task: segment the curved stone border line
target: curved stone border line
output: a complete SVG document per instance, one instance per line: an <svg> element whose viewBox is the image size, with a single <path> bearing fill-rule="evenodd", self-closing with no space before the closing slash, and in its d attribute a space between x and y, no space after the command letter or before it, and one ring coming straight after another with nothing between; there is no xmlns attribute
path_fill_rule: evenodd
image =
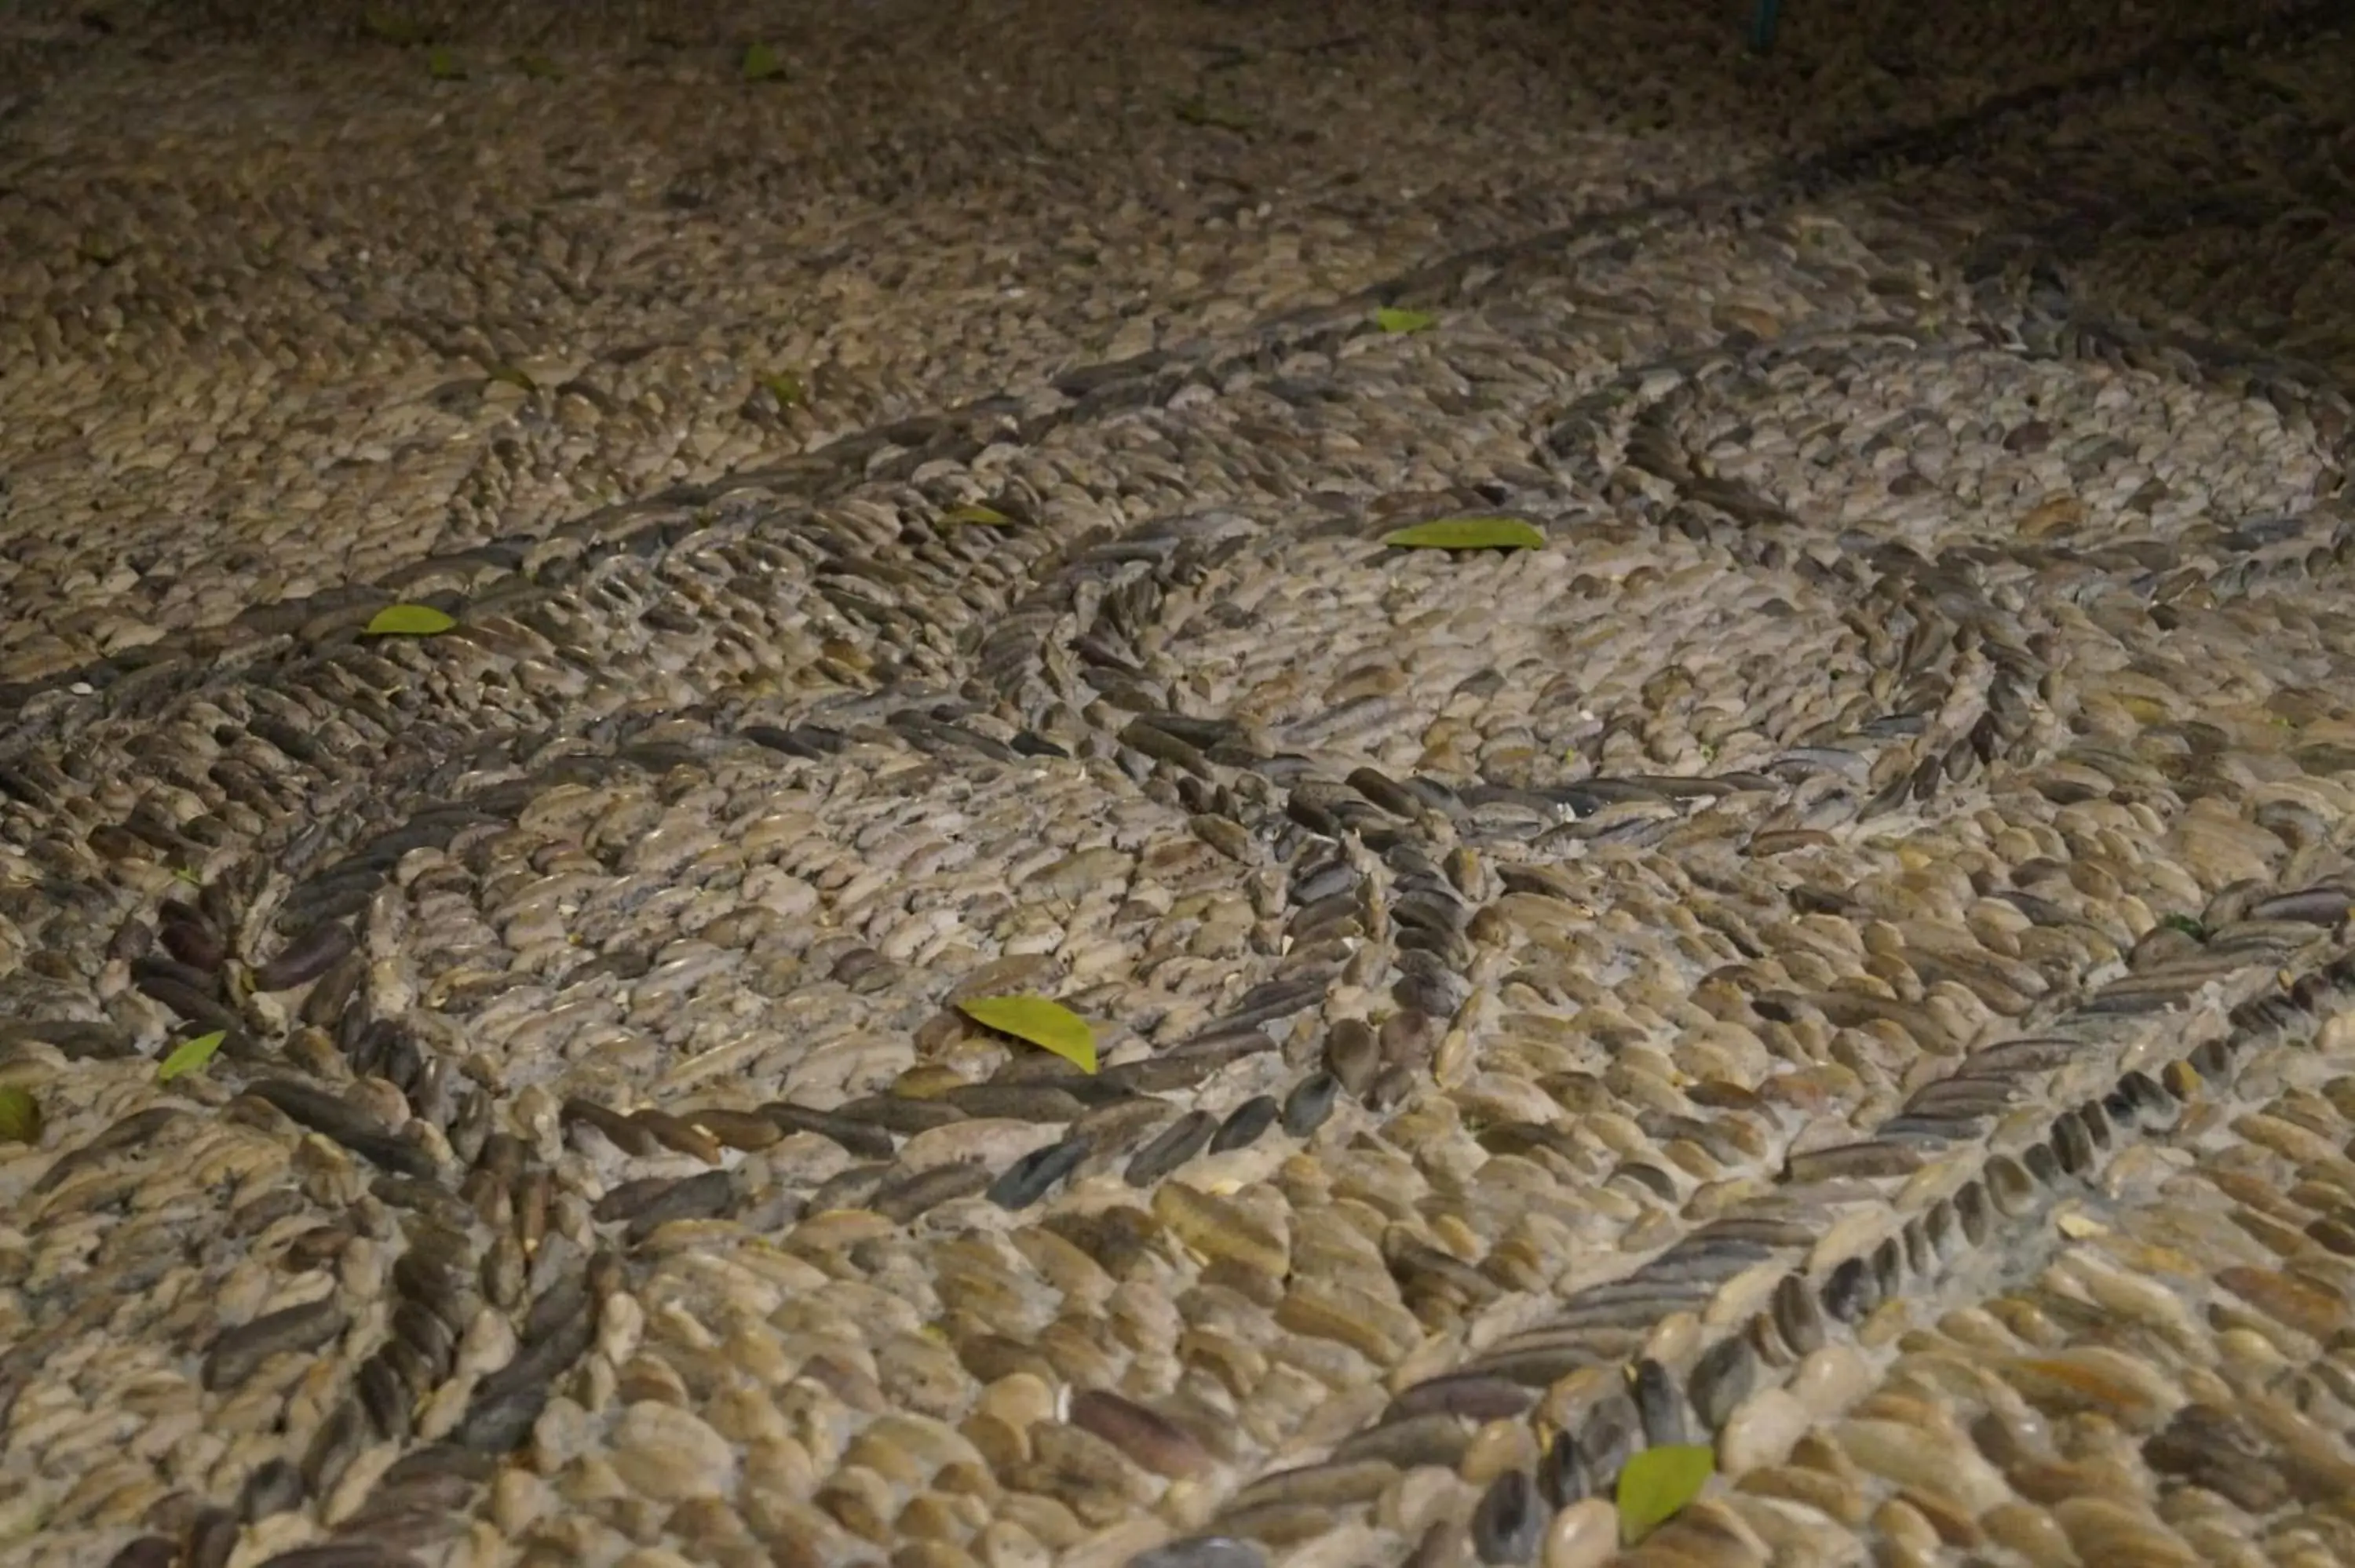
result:
<svg viewBox="0 0 2355 1568"><path fill-rule="evenodd" d="M1303 1499L1340 1506L1369 1500L1354 1493L1355 1466L1379 1456L1395 1464L1455 1464L1468 1448L1475 1423L1529 1414L1535 1467L1507 1468L1489 1483L1468 1522L1446 1517L1432 1526L1418 1556L1467 1527L1482 1562L1526 1561L1551 1511L1612 1494L1620 1467L1643 1446L1720 1439L1743 1403L1799 1375L1801 1364L1839 1339L1870 1351L1891 1340L1901 1322L1885 1312L1933 1304L2001 1224L2024 1228L2030 1245L2003 1254L2008 1277L2033 1277L2053 1250L2053 1235L2030 1225L2049 1211L2062 1182L2091 1183L2134 1133L2169 1131L2195 1096L2229 1093L2234 1060L2261 1043L2345 1010L2335 1002L2355 989L2355 949L2319 956L2293 984L2271 976L2237 987L2246 993L2191 1050L2106 1068L2108 1082L2051 1118L2050 1135L2016 1156L1991 1152L1970 1174L1950 1170L1937 1192L1857 1192L1858 1199L1891 1215L1890 1234L1870 1247L1831 1259L1829 1241L1773 1213L1773 1200L1704 1226L1623 1278L1570 1297L1557 1322L1585 1318L1593 1326L1538 1330L1498 1342L1460 1368L1401 1387L1380 1419L1333 1444L1324 1458L1246 1483L1200 1535L1149 1551L1138 1563L1263 1563L1260 1549L1239 1537ZM2048 1049L2078 1042L2029 1038L1992 1044L1975 1055L2013 1055L2033 1070ZM1614 1355L1605 1344L1623 1316L1630 1335L1689 1367L1681 1373L1653 1354ZM1670 1336L1666 1326L1681 1316L1691 1330ZM1549 1359L1539 1341L1551 1339L1563 1348ZM1734 1330L1710 1338L1702 1325Z"/></svg>

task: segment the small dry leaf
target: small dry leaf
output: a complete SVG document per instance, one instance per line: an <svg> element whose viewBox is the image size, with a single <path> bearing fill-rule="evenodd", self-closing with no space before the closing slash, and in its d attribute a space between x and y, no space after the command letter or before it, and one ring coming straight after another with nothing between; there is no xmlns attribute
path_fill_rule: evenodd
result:
<svg viewBox="0 0 2355 1568"><path fill-rule="evenodd" d="M1019 995L973 999L958 1003L959 1010L973 1021L1042 1048L1075 1065L1084 1073L1094 1074L1099 1064L1092 1029L1083 1019L1055 1002L1043 998Z"/></svg>
<svg viewBox="0 0 2355 1568"><path fill-rule="evenodd" d="M204 1067L218 1051L225 1039L225 1032L215 1031L184 1041L165 1057L158 1069L157 1082L166 1083Z"/></svg>
<svg viewBox="0 0 2355 1568"><path fill-rule="evenodd" d="M39 1107L30 1091L19 1086L0 1086L0 1142L38 1143L42 1130L42 1117Z"/></svg>
<svg viewBox="0 0 2355 1568"><path fill-rule="evenodd" d="M1408 309L1383 307L1376 311L1374 319L1379 328L1386 334L1405 334L1425 330L1435 325L1439 318L1432 313Z"/></svg>
<svg viewBox="0 0 2355 1568"><path fill-rule="evenodd" d="M491 381L513 386L528 395L538 390L537 382L526 372L514 365L500 364L490 366L486 377Z"/></svg>
<svg viewBox="0 0 2355 1568"><path fill-rule="evenodd" d="M1458 517L1430 522L1394 531L1382 536L1382 544L1395 547L1457 550L1499 548L1507 549L1540 548L1546 544L1545 535L1528 522L1513 517Z"/></svg>
<svg viewBox="0 0 2355 1568"><path fill-rule="evenodd" d="M1673 1518L1698 1497L1716 1468L1713 1448L1696 1445L1669 1445L1647 1448L1635 1455L1623 1468L1617 1486L1616 1503L1625 1545L1636 1545L1659 1525Z"/></svg>
<svg viewBox="0 0 2355 1568"><path fill-rule="evenodd" d="M453 630L458 623L453 617L429 606L414 604L395 604L377 613L367 625L364 634L373 636L389 635L420 636L437 635Z"/></svg>

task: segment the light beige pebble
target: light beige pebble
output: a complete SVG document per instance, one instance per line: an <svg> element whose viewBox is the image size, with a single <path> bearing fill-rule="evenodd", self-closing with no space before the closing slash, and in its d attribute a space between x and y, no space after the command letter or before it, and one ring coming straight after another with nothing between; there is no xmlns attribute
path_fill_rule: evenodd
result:
<svg viewBox="0 0 2355 1568"><path fill-rule="evenodd" d="M727 1496L734 1490L738 1459L731 1446L705 1422L688 1411L651 1400L629 1405L613 1427L611 1459L615 1471L629 1488L652 1499L675 1502L698 1497Z"/></svg>
<svg viewBox="0 0 2355 1568"><path fill-rule="evenodd" d="M1780 1463L1816 1419L1804 1403L1785 1388L1770 1387L1755 1392L1738 1404L1729 1416L1718 1438L1719 1467L1731 1478L1764 1466Z"/></svg>
<svg viewBox="0 0 2355 1568"><path fill-rule="evenodd" d="M1817 1420L1835 1416L1863 1397L1876 1380L1870 1366L1859 1352L1845 1344L1830 1344L1811 1352L1800 1361L1786 1385L1794 1397Z"/></svg>
<svg viewBox="0 0 2355 1568"><path fill-rule="evenodd" d="M1148 1514L1135 1517L1095 1531L1059 1554L1058 1568L1121 1568L1131 1557L1167 1542L1174 1532L1168 1521Z"/></svg>
<svg viewBox="0 0 2355 1568"><path fill-rule="evenodd" d="M1864 1418L1841 1421L1832 1430L1838 1445L1861 1468L1903 1487L1914 1487L1951 1500L1974 1517L2011 1498L2004 1478L1982 1458L1959 1434L1930 1432L1903 1421Z"/></svg>
<svg viewBox="0 0 2355 1568"><path fill-rule="evenodd" d="M1616 1508L1603 1499L1590 1497L1557 1512L1547 1527L1542 1548L1542 1568L1600 1568L1613 1560L1618 1551L1620 1525Z"/></svg>

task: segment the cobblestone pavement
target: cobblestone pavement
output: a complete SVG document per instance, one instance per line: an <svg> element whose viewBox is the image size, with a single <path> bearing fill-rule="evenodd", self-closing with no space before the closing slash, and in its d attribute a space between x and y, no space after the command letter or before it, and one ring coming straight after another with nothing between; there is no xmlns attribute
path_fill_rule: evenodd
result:
<svg viewBox="0 0 2355 1568"><path fill-rule="evenodd" d="M2355 58L2345 5L1799 7L1757 60L1732 7L882 2L824 7L101 4L0 15L0 1563L39 1564L1244 1568L2355 1564L2355 516L2344 493L2355 349ZM1640 1543L1624 1539L1614 1485L1644 1450L1714 1451L1702 1494ZM1101 1065L1086 1073L959 1010L996 995L1051 996L1092 1024ZM1520 519L1535 549L1403 550L1389 531L1462 515ZM442 636L367 635L395 600L453 615ZM208 1034L218 1054L165 1080L161 1059Z"/></svg>

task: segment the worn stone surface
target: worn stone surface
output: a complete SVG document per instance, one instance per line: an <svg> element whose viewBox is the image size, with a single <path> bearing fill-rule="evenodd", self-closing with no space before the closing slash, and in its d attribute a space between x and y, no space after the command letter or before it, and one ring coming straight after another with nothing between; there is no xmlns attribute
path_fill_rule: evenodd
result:
<svg viewBox="0 0 2355 1568"><path fill-rule="evenodd" d="M2249 5L2164 20L2063 6L1793 17L1782 52L1751 59L1722 16L1648 8L962 5L197 7L17 5L0 27L0 1082L38 1105L35 1139L0 1147L0 1553L47 1563L862 1563L989 1568L1608 1562L1618 1474L1647 1445L1710 1444L1721 1474L1636 1562L2355 1562L2355 1014L2349 1008L2355 632L2346 615L2349 59L2335 10ZM961 1003L1050 996L1092 1025L1094 1073L973 1022ZM1393 550L1391 529L1472 515L1533 525L1529 550ZM454 616L442 636L367 635L395 600ZM162 1080L175 1046L218 1032L208 1060Z"/></svg>

